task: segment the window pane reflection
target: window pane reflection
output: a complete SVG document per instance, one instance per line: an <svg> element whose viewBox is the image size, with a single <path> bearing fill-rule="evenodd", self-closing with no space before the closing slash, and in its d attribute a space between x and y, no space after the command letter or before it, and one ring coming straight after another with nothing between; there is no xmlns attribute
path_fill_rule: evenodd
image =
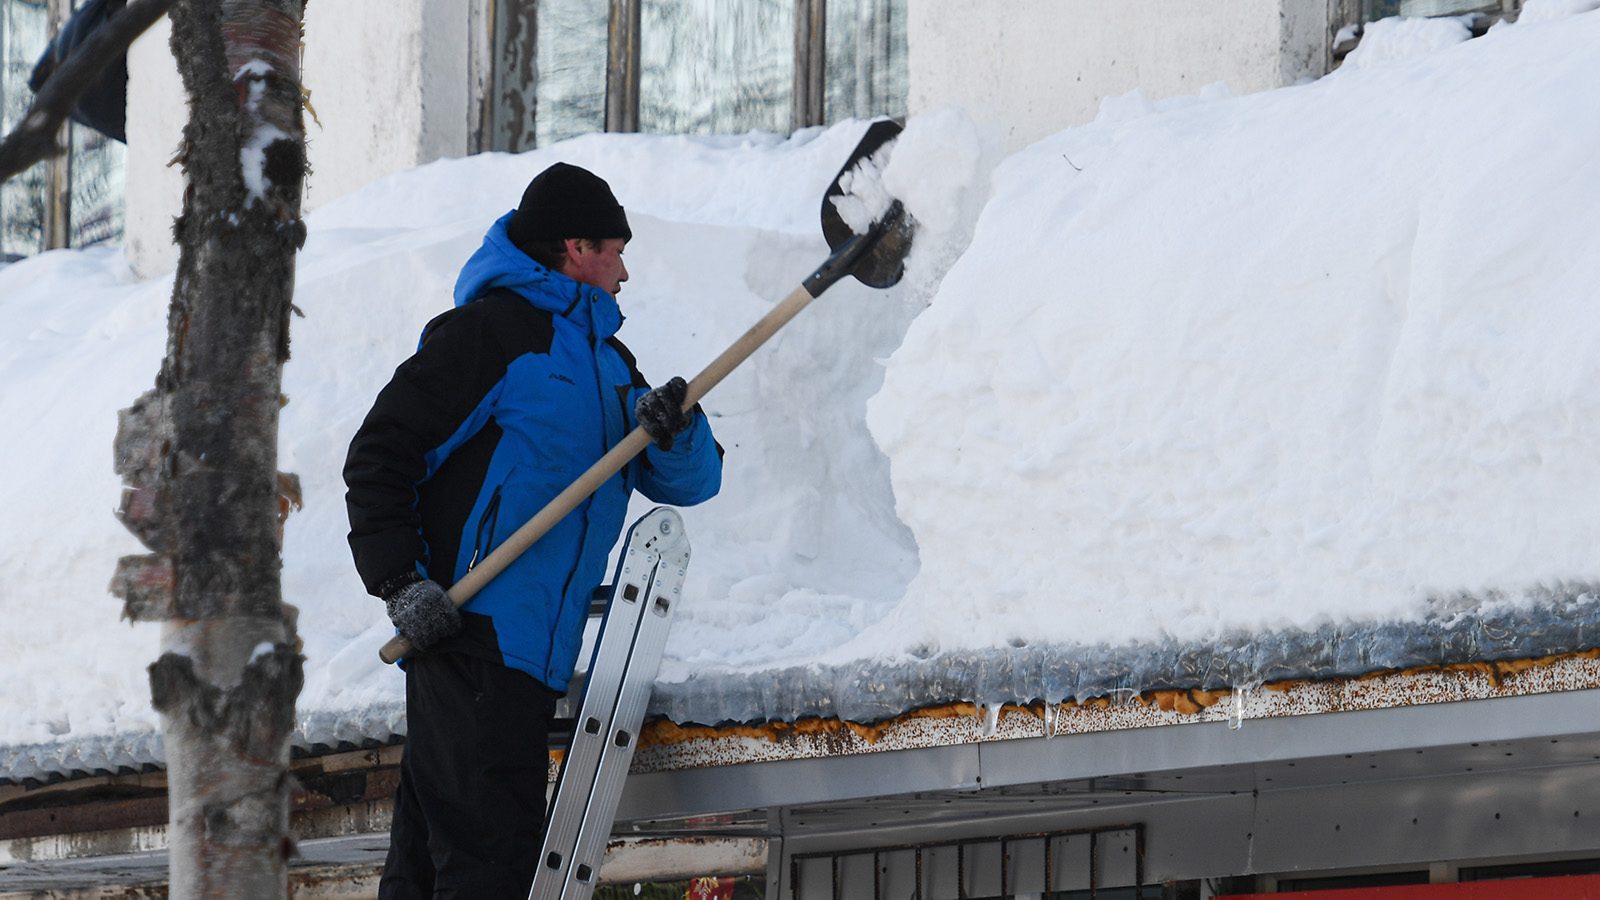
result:
<svg viewBox="0 0 1600 900"><path fill-rule="evenodd" d="M788 132L793 84L794 0L646 0L642 3L639 129L648 133L737 134L754 129L778 133Z"/></svg>
<svg viewBox="0 0 1600 900"><path fill-rule="evenodd" d="M830 124L848 118L867 119L883 115L903 117L908 89L905 0L826 0L826 122Z"/></svg>
<svg viewBox="0 0 1600 900"><path fill-rule="evenodd" d="M48 43L47 11L43 0L0 0L0 132L9 133L21 120L34 97L27 84L33 65ZM43 248L44 199L48 163L40 163L0 186L0 261L40 252Z"/></svg>
<svg viewBox="0 0 1600 900"><path fill-rule="evenodd" d="M536 111L535 132L537 146L544 146L577 135L604 130L608 23L609 7L607 0L541 0L538 7Z"/></svg>
<svg viewBox="0 0 1600 900"><path fill-rule="evenodd" d="M123 235L123 213L125 146L88 127L74 124L72 130L70 225L69 241L71 247L83 247L107 241L120 241Z"/></svg>

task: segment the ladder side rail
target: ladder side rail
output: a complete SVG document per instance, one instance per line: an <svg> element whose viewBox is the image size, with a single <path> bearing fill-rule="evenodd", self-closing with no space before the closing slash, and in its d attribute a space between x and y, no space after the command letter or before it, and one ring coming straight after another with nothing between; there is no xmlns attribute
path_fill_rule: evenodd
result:
<svg viewBox="0 0 1600 900"><path fill-rule="evenodd" d="M678 548L665 549L645 607L614 717L613 726L604 747L584 825L573 855L573 865L561 900L588 900L596 884L625 781L635 752L640 731L681 592L689 557L687 541Z"/></svg>
<svg viewBox="0 0 1600 900"><path fill-rule="evenodd" d="M646 610L652 579L659 560L660 526L665 520L670 528L678 524L676 513L663 507L642 518L630 529L613 581L613 592L594 648L570 742L563 757L547 819L529 900L552 900L559 896L560 885L567 879L586 809L610 734L635 635Z"/></svg>

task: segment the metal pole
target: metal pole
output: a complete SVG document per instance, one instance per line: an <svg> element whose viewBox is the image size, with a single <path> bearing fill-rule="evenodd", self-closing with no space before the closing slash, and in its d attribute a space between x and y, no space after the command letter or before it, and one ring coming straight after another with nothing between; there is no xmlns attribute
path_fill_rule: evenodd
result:
<svg viewBox="0 0 1600 900"><path fill-rule="evenodd" d="M1141 823L1135 826L1136 854L1136 900L1143 900L1145 849L1145 826Z"/></svg>
<svg viewBox="0 0 1600 900"><path fill-rule="evenodd" d="M1043 894L1047 897L1051 894L1053 887L1052 874L1052 854L1053 838L1046 836L1044 840L1044 855L1043 859L1044 869Z"/></svg>
<svg viewBox="0 0 1600 900"><path fill-rule="evenodd" d="M826 27L826 0L795 0L795 31L794 68L791 107L791 131L825 123Z"/></svg>
<svg viewBox="0 0 1600 900"><path fill-rule="evenodd" d="M1098 894L1098 832L1089 832L1090 879L1090 900L1097 900Z"/></svg>
<svg viewBox="0 0 1600 900"><path fill-rule="evenodd" d="M43 250L59 249L70 246L72 139L74 126L71 121L64 121L58 132L58 141L67 148L67 152L46 161L44 170L43 215L41 240ZM52 36L57 35L72 15L72 0L50 0L46 12L48 33Z"/></svg>
<svg viewBox="0 0 1600 900"><path fill-rule="evenodd" d="M608 132L637 132L639 125L640 73L640 40L642 0L611 0L609 19L605 127Z"/></svg>
<svg viewBox="0 0 1600 900"><path fill-rule="evenodd" d="M963 843L957 845L958 855L958 900L966 900L967 894L965 887L965 852L968 845Z"/></svg>
<svg viewBox="0 0 1600 900"><path fill-rule="evenodd" d="M1002 838L1001 843L1002 858L1001 863L1001 888L1000 895L1003 900L1011 896L1009 889L1009 865L1010 861L1009 848L1009 840Z"/></svg>

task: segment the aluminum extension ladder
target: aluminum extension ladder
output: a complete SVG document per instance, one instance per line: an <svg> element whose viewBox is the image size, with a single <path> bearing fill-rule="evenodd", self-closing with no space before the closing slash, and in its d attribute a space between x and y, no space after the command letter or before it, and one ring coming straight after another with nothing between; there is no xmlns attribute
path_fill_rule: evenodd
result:
<svg viewBox="0 0 1600 900"><path fill-rule="evenodd" d="M670 626L673 612L679 600L691 550L678 512L662 506L641 518L629 529L589 668L571 738L560 770L529 900L589 900L594 889Z"/></svg>

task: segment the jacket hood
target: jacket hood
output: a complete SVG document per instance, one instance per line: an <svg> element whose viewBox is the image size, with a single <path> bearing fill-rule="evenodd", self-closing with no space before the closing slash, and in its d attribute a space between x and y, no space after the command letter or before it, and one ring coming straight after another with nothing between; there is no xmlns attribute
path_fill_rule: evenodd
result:
<svg viewBox="0 0 1600 900"><path fill-rule="evenodd" d="M583 326L602 339L615 334L622 322L620 309L614 297L603 289L579 283L536 262L512 243L505 231L514 211L505 214L490 227L481 245L463 266L454 289L455 306L464 306L496 288L509 288L538 306Z"/></svg>

